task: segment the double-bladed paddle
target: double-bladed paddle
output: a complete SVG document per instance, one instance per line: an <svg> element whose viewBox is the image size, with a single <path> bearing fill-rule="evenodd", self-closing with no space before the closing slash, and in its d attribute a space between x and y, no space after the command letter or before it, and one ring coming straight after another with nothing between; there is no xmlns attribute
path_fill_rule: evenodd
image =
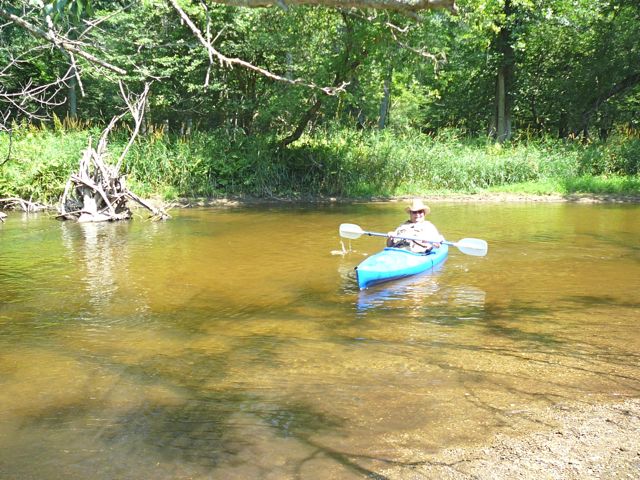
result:
<svg viewBox="0 0 640 480"><path fill-rule="evenodd" d="M396 238L421 242L441 243L458 248L464 254L475 256L486 256L488 249L488 245L485 240L472 238L464 238L457 242L441 241L431 240L415 237L393 236L393 238ZM356 239L363 235L372 236L389 237L389 235L384 233L364 231L357 224L342 223L339 228L340 236L349 239Z"/></svg>

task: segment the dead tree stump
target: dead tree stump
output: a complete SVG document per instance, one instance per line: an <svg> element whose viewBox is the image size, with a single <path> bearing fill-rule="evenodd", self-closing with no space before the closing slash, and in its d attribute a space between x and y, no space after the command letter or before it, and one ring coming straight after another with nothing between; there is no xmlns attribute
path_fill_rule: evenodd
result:
<svg viewBox="0 0 640 480"><path fill-rule="evenodd" d="M94 222L124 220L132 218L132 213L127 204L130 199L151 211L153 219L165 219L170 217L162 208L156 208L130 191L126 186L125 175L118 173L127 152L138 132L142 121L144 106L150 85L145 85L145 90L135 102L126 95L121 83L121 92L135 121L135 127L127 145L115 166L107 163L107 136L116 124L127 112L113 119L102 134L96 149L92 147L91 140L80 161L78 172L71 175L67 182L65 189L60 201L60 213L58 218L65 219L75 219L79 222Z"/></svg>

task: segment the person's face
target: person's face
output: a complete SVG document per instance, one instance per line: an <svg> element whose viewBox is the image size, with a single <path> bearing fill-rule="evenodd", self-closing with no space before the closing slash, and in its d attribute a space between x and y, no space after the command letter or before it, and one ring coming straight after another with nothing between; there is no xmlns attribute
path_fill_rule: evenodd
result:
<svg viewBox="0 0 640 480"><path fill-rule="evenodd" d="M423 210L420 210L416 211L410 211L410 221L414 223L424 221L425 217L425 211Z"/></svg>

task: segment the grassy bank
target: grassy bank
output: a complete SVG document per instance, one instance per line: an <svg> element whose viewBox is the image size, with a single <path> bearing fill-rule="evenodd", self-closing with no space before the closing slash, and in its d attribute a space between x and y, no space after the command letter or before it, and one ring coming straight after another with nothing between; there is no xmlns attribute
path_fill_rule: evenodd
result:
<svg viewBox="0 0 640 480"><path fill-rule="evenodd" d="M127 157L125 168L134 191L145 196L158 195L166 199L181 197L220 197L233 195L302 197L319 196L362 197L494 192L537 194L560 194L583 193L640 195L640 138L633 135L615 135L606 142L585 143L544 138L521 140L499 145L486 138L468 138L454 131L444 132L437 136L420 134L400 135L389 132L361 132L341 130L320 132L305 137L287 149L278 149L271 138L245 136L241 131L197 133L186 138L157 134L139 138ZM0 136L0 197L15 196L53 204L61 194L68 175L74 171L90 136L97 142L100 130L46 130L25 126L14 133L8 158L9 140L5 133ZM112 137L109 146L115 160L127 141L126 132L121 132Z"/></svg>

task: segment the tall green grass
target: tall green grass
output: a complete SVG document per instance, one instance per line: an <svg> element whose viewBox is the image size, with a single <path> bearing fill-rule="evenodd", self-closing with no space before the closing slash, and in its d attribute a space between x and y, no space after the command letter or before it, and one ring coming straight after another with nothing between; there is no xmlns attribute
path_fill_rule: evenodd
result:
<svg viewBox="0 0 640 480"><path fill-rule="evenodd" d="M632 135L617 135L605 143L585 143L544 138L515 141L500 145L486 138L469 138L452 129L433 136L419 133L367 132L342 129L326 129L304 137L287 148L279 148L275 138L248 136L241 131L197 132L185 138L157 133L138 137L123 166L130 185L141 196L159 195L167 199L182 197L216 197L234 195L247 195L259 197L292 197L325 196L360 197L508 191L524 193L640 193L640 140ZM96 129L70 129L59 125L52 129L38 129L26 126L16 129L10 157L7 161L8 135L0 134L0 197L17 196L52 203L61 195L67 178L74 171L90 136L97 140L100 132ZM117 159L128 139L128 132L122 130L111 137L109 147L113 161Z"/></svg>
<svg viewBox="0 0 640 480"><path fill-rule="evenodd" d="M0 133L0 198L11 197L18 197L44 203L55 203L62 193L68 177L74 167L77 169L78 162L83 150L87 147L87 141L90 131L75 131L63 132L26 126L14 130L10 149L8 133Z"/></svg>

